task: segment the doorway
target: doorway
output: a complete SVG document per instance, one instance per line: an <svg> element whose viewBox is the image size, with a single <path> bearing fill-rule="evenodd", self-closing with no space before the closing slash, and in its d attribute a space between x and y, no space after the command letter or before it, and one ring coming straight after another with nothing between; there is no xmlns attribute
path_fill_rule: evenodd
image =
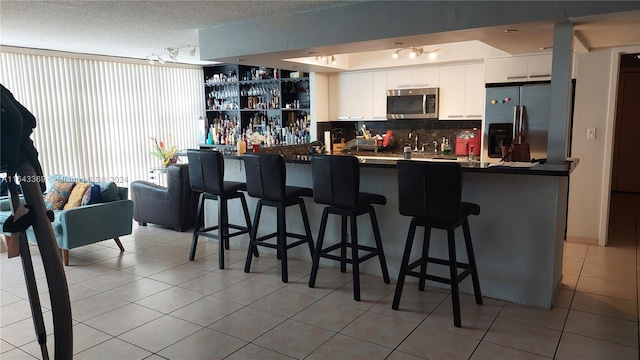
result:
<svg viewBox="0 0 640 360"><path fill-rule="evenodd" d="M640 165L638 165L638 158L640 150L639 140L640 130L640 88L640 54L623 54L621 57L619 75L615 125L614 152L613 156L611 192L640 193Z"/></svg>

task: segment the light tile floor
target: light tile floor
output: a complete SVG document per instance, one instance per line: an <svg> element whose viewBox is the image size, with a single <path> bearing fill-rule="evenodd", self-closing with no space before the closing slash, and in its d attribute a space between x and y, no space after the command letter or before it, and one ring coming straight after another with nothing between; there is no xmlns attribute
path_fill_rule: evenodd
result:
<svg viewBox="0 0 640 360"><path fill-rule="evenodd" d="M281 283L278 262L274 256L264 255L254 260L251 275L243 272L245 250L231 249L225 270L217 269L217 243L200 241L196 262L186 260L191 235L152 227L136 227L133 235L122 238L126 253L120 254L112 241L71 250L71 266L66 268L74 322L74 358L82 359L475 359L639 359L638 288L640 284L638 237L640 217L640 196L614 194L609 247L565 243L563 283L552 310L547 310L486 298L483 306L476 305L471 295L462 295L463 328L453 327L449 291L432 288L420 293L415 285L405 287L400 311L391 310L394 284L385 285L380 277L362 275L362 302L353 302L351 277L334 268L323 268L315 289L308 288L310 263L291 260L288 285ZM7 259L4 248L0 258L0 359L29 359L41 357L35 338L19 258ZM48 331L48 347L53 350L52 319L44 274L37 248L31 247Z"/></svg>

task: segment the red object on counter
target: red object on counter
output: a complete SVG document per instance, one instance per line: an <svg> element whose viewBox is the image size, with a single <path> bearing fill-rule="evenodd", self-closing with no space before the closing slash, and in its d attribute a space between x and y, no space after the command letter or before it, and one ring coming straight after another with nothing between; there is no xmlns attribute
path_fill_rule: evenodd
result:
<svg viewBox="0 0 640 360"><path fill-rule="evenodd" d="M457 133L456 139L455 154L459 156L461 155L465 156L469 154L470 148L473 147L473 152L476 156L480 156L480 150L481 140L480 131L476 129L471 130L462 130Z"/></svg>
<svg viewBox="0 0 640 360"><path fill-rule="evenodd" d="M386 134L383 140L382 146L384 147L388 147L392 138L393 134L393 130L387 130Z"/></svg>

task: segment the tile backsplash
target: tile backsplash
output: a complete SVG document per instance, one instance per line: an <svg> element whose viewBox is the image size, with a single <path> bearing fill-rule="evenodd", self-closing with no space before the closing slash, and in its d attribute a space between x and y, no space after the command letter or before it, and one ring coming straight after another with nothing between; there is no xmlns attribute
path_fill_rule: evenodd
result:
<svg viewBox="0 0 640 360"><path fill-rule="evenodd" d="M354 138L358 131L362 129L363 124L371 131L371 135L385 135L388 129L394 132L392 144L387 150L393 152L402 152L403 147L410 144L413 150L415 144L415 140L407 138L410 132L417 133L419 141L419 148L425 145L425 151L433 151L433 141L437 141L439 145L443 137L448 138L451 145L455 150L455 143L457 131L476 128L481 130L482 120L423 120L399 120L377 121L351 121L329 122L320 122L317 124L318 130L318 136L322 141L322 134L326 131L330 131L334 133L335 129L342 128L347 141Z"/></svg>

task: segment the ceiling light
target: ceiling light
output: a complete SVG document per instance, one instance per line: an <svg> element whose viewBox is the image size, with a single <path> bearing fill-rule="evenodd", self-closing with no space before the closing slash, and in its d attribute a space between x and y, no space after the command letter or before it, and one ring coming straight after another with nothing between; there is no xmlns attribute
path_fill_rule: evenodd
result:
<svg viewBox="0 0 640 360"><path fill-rule="evenodd" d="M193 57L195 55L196 51L196 47L194 45L192 49L189 53L189 55Z"/></svg>
<svg viewBox="0 0 640 360"><path fill-rule="evenodd" d="M312 55L316 53L315 51L307 51L306 54L308 55Z"/></svg>
<svg viewBox="0 0 640 360"><path fill-rule="evenodd" d="M413 47L411 50L410 54L410 58L415 58L423 54L423 49L422 47L418 48L419 47Z"/></svg>
<svg viewBox="0 0 640 360"><path fill-rule="evenodd" d="M395 46L399 45L403 45L403 42L393 42L394 47Z"/></svg>
<svg viewBox="0 0 640 360"><path fill-rule="evenodd" d="M505 34L509 34L514 33L518 31L517 29L505 29L504 32Z"/></svg>
<svg viewBox="0 0 640 360"><path fill-rule="evenodd" d="M407 47L405 48L398 49L393 52L392 56L394 59L398 59L400 57L400 53L404 50L409 50L409 57L413 59L414 58L418 57L425 53L428 54L429 59L435 59L437 56L436 52L440 49L436 49L429 51L425 51L423 47Z"/></svg>
<svg viewBox="0 0 640 360"><path fill-rule="evenodd" d="M160 56L159 55L157 60L161 63L159 64L165 64L166 61Z"/></svg>
<svg viewBox="0 0 640 360"><path fill-rule="evenodd" d="M334 55L328 56L320 55L315 56L315 58L316 62L323 62L327 65L331 64L333 65L337 64L337 61Z"/></svg>
<svg viewBox="0 0 640 360"><path fill-rule="evenodd" d="M168 52L169 57L173 60L175 60L177 57L179 53L179 48L168 48L164 49Z"/></svg>

